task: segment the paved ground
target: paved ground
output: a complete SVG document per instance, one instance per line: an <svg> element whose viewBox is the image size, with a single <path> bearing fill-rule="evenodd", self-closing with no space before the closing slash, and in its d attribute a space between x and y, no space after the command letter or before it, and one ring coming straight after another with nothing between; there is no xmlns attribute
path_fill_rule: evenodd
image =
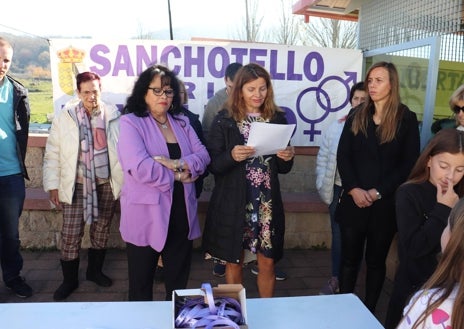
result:
<svg viewBox="0 0 464 329"><path fill-rule="evenodd" d="M327 280L330 273L330 251L302 250L286 250L284 258L278 266L288 274L288 280L276 282L275 297L292 296L317 295L321 287ZM61 282L62 278L58 251L23 251L24 263L23 275L34 290L34 295L26 299L18 298L3 285L0 285L0 303L33 302L53 302L53 293ZM66 300L71 301L123 301L127 300L128 285L126 255L124 250L110 249L105 260L104 272L113 279L114 283L112 287L106 288L98 287L94 283L84 280L87 261L86 251L82 252L79 276L81 280L79 288ZM209 282L214 286L225 281L212 275L212 262L203 260L201 252L194 251L192 268L188 288L199 288L203 282ZM376 315L380 322L384 323L387 305L391 289L391 282L387 280L378 304ZM256 277L250 272L249 268L244 268L244 284L248 298L258 298L256 283ZM154 300L164 300L164 284L155 283ZM356 293L362 298L362 287L358 284ZM363 281L363 273L361 273L359 282Z"/></svg>

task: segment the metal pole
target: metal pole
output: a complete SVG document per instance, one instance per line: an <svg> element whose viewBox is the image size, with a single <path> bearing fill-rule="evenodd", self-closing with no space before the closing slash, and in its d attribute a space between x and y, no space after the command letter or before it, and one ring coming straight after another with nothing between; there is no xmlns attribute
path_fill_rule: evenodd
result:
<svg viewBox="0 0 464 329"><path fill-rule="evenodd" d="M169 24L170 36L170 40L173 40L173 35L172 24L171 13L170 0L168 0L168 8Z"/></svg>
<svg viewBox="0 0 464 329"><path fill-rule="evenodd" d="M248 4L248 0L245 0L246 12L246 32L247 40L249 43L250 39L250 35L249 24L249 19Z"/></svg>

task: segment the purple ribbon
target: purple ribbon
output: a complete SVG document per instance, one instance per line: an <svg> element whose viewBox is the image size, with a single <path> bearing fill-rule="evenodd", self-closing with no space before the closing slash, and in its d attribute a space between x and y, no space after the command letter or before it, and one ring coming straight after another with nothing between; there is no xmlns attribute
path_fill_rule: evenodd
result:
<svg viewBox="0 0 464 329"><path fill-rule="evenodd" d="M176 328L198 328L203 327L206 329L210 329L216 326L229 326L235 329L239 329L239 325L244 323L240 304L235 298L225 297L213 298L212 288L208 282L201 285L206 294L206 304L203 297L197 298L189 298L184 300L182 304L178 305L179 311L175 321Z"/></svg>

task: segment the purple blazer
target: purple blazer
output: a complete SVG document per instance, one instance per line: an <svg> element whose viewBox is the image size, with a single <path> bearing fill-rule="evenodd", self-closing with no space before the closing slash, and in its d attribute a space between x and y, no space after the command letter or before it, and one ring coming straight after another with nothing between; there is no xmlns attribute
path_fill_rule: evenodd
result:
<svg viewBox="0 0 464 329"><path fill-rule="evenodd" d="M120 230L123 240L138 246L150 246L157 251L161 251L164 247L167 237L174 184L174 175L172 171L153 160L153 156L161 155L169 158L167 144L160 130L151 116L143 117L138 117L133 114L122 115L120 121L120 132L118 144L118 157L123 170L124 178L120 200L121 208ZM182 158L188 165L193 177L201 175L211 160L205 147L200 141L190 124L187 117L180 116L185 123L185 127L181 127L181 122L168 115L168 119L181 149ZM194 183L184 183L185 200L190 231L188 237L190 241L201 236L201 232L197 212L197 201Z"/></svg>

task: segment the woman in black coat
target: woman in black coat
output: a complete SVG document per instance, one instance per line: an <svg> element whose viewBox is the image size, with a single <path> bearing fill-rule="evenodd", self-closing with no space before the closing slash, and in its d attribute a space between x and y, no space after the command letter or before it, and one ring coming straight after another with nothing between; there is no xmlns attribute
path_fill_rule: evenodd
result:
<svg viewBox="0 0 464 329"><path fill-rule="evenodd" d="M293 166L294 149L290 146L271 155L253 156L255 149L246 145L251 122L263 122L279 124L287 124L284 113L274 103L272 86L269 74L265 69L256 64L247 64L238 71L225 109L218 113L213 122L208 137L207 146L211 159L209 170L214 176L215 183L206 217L203 239L203 249L214 258L226 262L226 283L242 283L242 271L244 259L244 249L256 254L259 271L257 280L260 297L272 297L275 283L274 265L283 255L285 224L284 212L278 175L288 173Z"/></svg>
<svg viewBox="0 0 464 329"><path fill-rule="evenodd" d="M340 174L344 191L337 209L336 220L340 223L342 246L342 259L340 279L340 293L353 293L364 251L367 271L364 303L373 314L384 282L386 271L386 259L396 229L395 214L395 194L397 187L406 180L419 154L420 146L419 130L416 114L400 102L398 73L392 63L380 62L373 65L367 73L365 83L368 93L367 99L350 114L345 124L340 140L337 153L337 164Z"/></svg>

